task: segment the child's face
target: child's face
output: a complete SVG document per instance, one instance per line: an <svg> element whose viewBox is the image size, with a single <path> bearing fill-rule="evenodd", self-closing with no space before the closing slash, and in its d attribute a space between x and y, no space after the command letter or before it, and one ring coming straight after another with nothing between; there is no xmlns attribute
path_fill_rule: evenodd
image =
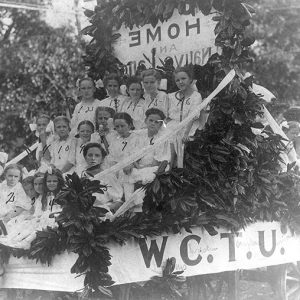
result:
<svg viewBox="0 0 300 300"><path fill-rule="evenodd" d="M189 88L190 88L192 83L192 79L190 78L186 72L179 72L175 74L175 82L177 86L181 91L185 91Z"/></svg>
<svg viewBox="0 0 300 300"><path fill-rule="evenodd" d="M91 147L93 148L89 148L85 157L85 159L88 165L88 167L90 167L101 164L102 160L102 155L101 150L97 147Z"/></svg>
<svg viewBox="0 0 300 300"><path fill-rule="evenodd" d="M131 99L137 101L141 98L142 92L142 88L140 84L138 83L133 83L129 86L128 91L129 95Z"/></svg>
<svg viewBox="0 0 300 300"><path fill-rule="evenodd" d="M292 141L296 139L295 138L299 135L300 132L298 128L293 128L289 130L288 130L287 134L286 134L288 138Z"/></svg>
<svg viewBox="0 0 300 300"><path fill-rule="evenodd" d="M127 137L131 128L127 122L123 119L117 119L115 120L114 121L114 125L115 129L121 137Z"/></svg>
<svg viewBox="0 0 300 300"><path fill-rule="evenodd" d="M62 121L57 121L55 124L55 131L57 134L61 139L66 138L68 137L69 133L69 126L65 121L61 120Z"/></svg>
<svg viewBox="0 0 300 300"><path fill-rule="evenodd" d="M16 169L10 169L6 171L5 177L8 186L11 187L15 186L20 180L21 176L21 174L20 170Z"/></svg>
<svg viewBox="0 0 300 300"><path fill-rule="evenodd" d="M154 76L145 76L143 80L143 83L145 91L150 94L158 92L159 82Z"/></svg>
<svg viewBox="0 0 300 300"><path fill-rule="evenodd" d="M86 142L90 141L92 132L93 132L91 127L90 126L86 124L82 124L79 128L78 133L80 138L85 142Z"/></svg>
<svg viewBox="0 0 300 300"><path fill-rule="evenodd" d="M33 184L29 182L25 183L22 185L25 192L28 197L32 199L32 198L36 196L36 192L35 192Z"/></svg>
<svg viewBox="0 0 300 300"><path fill-rule="evenodd" d="M35 193L42 194L43 192L43 177L38 177L34 179L34 190L37 192Z"/></svg>
<svg viewBox="0 0 300 300"><path fill-rule="evenodd" d="M160 116L156 114L152 114L148 116L145 121L146 124L149 132L153 134L156 134L158 132L162 125L162 121Z"/></svg>
<svg viewBox="0 0 300 300"><path fill-rule="evenodd" d="M58 177L56 175L52 175L48 174L46 181L46 186L49 191L52 192L56 191L58 187Z"/></svg>
<svg viewBox="0 0 300 300"><path fill-rule="evenodd" d="M93 99L95 90L95 88L93 84L90 80L84 80L82 81L81 81L79 89L80 91L80 95L85 99L90 100L88 99Z"/></svg>
<svg viewBox="0 0 300 300"><path fill-rule="evenodd" d="M118 81L116 80L108 80L106 87L108 93L110 97L113 97L118 96L120 87L119 86Z"/></svg>
<svg viewBox="0 0 300 300"><path fill-rule="evenodd" d="M37 132L41 133L45 131L47 126L49 122L49 119L45 118L39 118L36 123L37 127Z"/></svg>
<svg viewBox="0 0 300 300"><path fill-rule="evenodd" d="M109 112L107 111L99 111L97 115L97 121L99 125L103 125L104 128L107 128L108 123L108 119L112 117L111 116Z"/></svg>

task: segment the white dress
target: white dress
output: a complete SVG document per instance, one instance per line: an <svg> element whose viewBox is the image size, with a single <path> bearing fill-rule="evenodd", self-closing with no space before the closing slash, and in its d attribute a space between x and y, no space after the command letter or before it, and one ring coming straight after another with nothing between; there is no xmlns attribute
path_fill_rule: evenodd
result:
<svg viewBox="0 0 300 300"><path fill-rule="evenodd" d="M19 182L14 186L12 187L8 186L6 180L4 180L0 185L0 219L3 217L7 214L14 211L17 207L23 208L24 210L29 211L31 207L31 203L29 198L27 196L20 182Z"/></svg>
<svg viewBox="0 0 300 300"><path fill-rule="evenodd" d="M70 126L71 126L72 133L76 133L77 131L78 124L82 121L87 120L91 121L94 125L95 127L95 112L97 107L102 106L101 101L97 99L93 99L95 100L91 103L85 104L87 103L82 102L78 103L75 107Z"/></svg>
<svg viewBox="0 0 300 300"><path fill-rule="evenodd" d="M121 136L117 135L115 139L113 139L109 147L109 154L104 158L103 168L106 169L123 160L135 152L136 152L139 147L139 134L133 131L127 138L122 138ZM134 190L134 185L128 181L128 176L124 174L123 169L116 174L116 175L123 189L125 197L125 200L128 200L131 196Z"/></svg>
<svg viewBox="0 0 300 300"><path fill-rule="evenodd" d="M177 125L178 124L198 108L202 101L202 98L200 93L196 91L194 91L191 96L181 101L176 98L176 92L168 95L169 97L169 103L168 118L171 119L168 123L168 127L170 128ZM191 136L194 134L196 130L199 126L199 120L195 120L193 123L192 127L189 134Z"/></svg>
<svg viewBox="0 0 300 300"><path fill-rule="evenodd" d="M126 96L119 94L118 96L114 97L108 97L100 101L101 105L99 106L110 107L112 108L116 111L114 112L118 112L122 111L121 108L123 103L126 99ZM114 100L116 99L117 101Z"/></svg>
<svg viewBox="0 0 300 300"><path fill-rule="evenodd" d="M71 142L70 148L70 152L68 158L68 162L69 162L74 165L74 169L73 167L68 173L72 173L74 170L80 177L82 173L85 169L86 169L87 165L83 155L83 149L86 144L79 138L73 138Z"/></svg>
<svg viewBox="0 0 300 300"><path fill-rule="evenodd" d="M110 174L105 176L105 178L99 178L98 174L97 173L94 177L86 176L91 180L99 180L101 185L106 185L108 189L105 189L103 194L101 193L95 193L93 194L96 198L94 205L96 207L101 207L107 209L110 213L110 211L112 204L118 203L122 203L123 189L121 185L114 174Z"/></svg>
<svg viewBox="0 0 300 300"><path fill-rule="evenodd" d="M161 91L158 91L158 92L154 99L151 99L150 95L149 94L145 94L144 96L146 103L146 110L150 109L151 108L156 108L164 112L164 113L167 118L169 107L169 101L168 96L165 92Z"/></svg>
<svg viewBox="0 0 300 300"><path fill-rule="evenodd" d="M123 103L121 107L121 111L127 113L132 117L134 126L136 130L144 128L146 126L144 120L145 120L145 116L146 106L147 105L146 101L142 98L137 101L139 102L134 102L128 97Z"/></svg>
<svg viewBox="0 0 300 300"><path fill-rule="evenodd" d="M51 159L50 163L54 165L57 169L62 170L62 169L66 163L69 157L71 146L72 139L70 136L65 140L63 140L57 139L51 142L48 146L49 151L50 153Z"/></svg>
<svg viewBox="0 0 300 300"><path fill-rule="evenodd" d="M158 166L153 166L154 162L170 161L171 156L170 149L170 144L167 140L158 148L152 151L150 151L146 154L137 162L139 167L140 168L133 168L132 173L128 177L128 182L133 183L140 181L144 184L148 183L154 180ZM147 147L150 145L154 145L161 136L165 133L166 129L162 127L157 134L152 137L148 137L148 130L146 129L138 131L139 137L139 150Z"/></svg>

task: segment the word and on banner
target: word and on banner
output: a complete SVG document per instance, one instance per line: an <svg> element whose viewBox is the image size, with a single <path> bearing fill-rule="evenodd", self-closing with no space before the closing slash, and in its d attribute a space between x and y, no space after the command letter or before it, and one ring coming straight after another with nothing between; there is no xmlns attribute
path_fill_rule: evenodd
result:
<svg viewBox="0 0 300 300"><path fill-rule="evenodd" d="M113 243L108 244L109 250L112 257L109 272L116 284L122 284L136 282L147 281L153 276L161 276L163 267L167 259L172 257L176 258L176 270L182 270L184 276L191 276L243 269L250 269L294 262L300 260L300 240L299 236L294 235L287 229L282 228L279 223L260 222L250 225L244 230L233 233L223 228L219 229L217 235L211 236L204 230L200 228L193 228L191 233L186 232L179 234L167 234L157 237L127 241L123 246ZM71 274L70 269L78 257L75 253L65 253L55 256L50 266L40 264L28 259L11 257L4 274L1 278L1 288L18 288L48 290L65 291L73 292L84 288L84 276L76 277L76 274Z"/></svg>
<svg viewBox="0 0 300 300"><path fill-rule="evenodd" d="M217 48L215 45L215 37L214 30L216 22L212 20L213 13L205 17L201 12L196 13L195 16L189 15L180 15L176 9L171 17L168 21L160 22L154 27L149 23L139 28L135 26L130 30L123 25L116 33L120 33L121 36L114 45L114 55L123 63L127 66L127 72L130 76L135 73L137 67L140 63L144 63L148 67L162 65L159 59L163 60L168 56L173 58L175 68L190 63L204 65L212 54L217 53ZM155 55L151 55L154 48ZM144 55L151 61L145 59Z"/></svg>

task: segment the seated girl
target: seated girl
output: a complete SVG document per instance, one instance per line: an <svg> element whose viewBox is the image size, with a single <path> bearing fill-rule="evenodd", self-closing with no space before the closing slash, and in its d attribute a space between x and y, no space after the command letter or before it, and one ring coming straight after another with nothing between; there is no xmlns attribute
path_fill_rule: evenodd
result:
<svg viewBox="0 0 300 300"><path fill-rule="evenodd" d="M51 212L53 213L57 212L61 210L59 205L54 203L53 201L55 197L64 185L64 179L61 171L57 169L53 168L49 168L49 169L45 174L43 178L43 192L41 200L41 205L42 211L46 212L46 216L48 217Z"/></svg>
<svg viewBox="0 0 300 300"><path fill-rule="evenodd" d="M96 127L95 125L96 132L93 133L91 137L91 142L95 142L100 144L104 148L107 153L109 152L109 146L112 139L115 138L116 133L113 129L113 118L115 114L115 110L110 107L102 106L101 107L97 107L95 115L95 121Z"/></svg>
<svg viewBox="0 0 300 300"><path fill-rule="evenodd" d="M44 173L38 172L34 174L33 179L33 185L36 195L33 201L32 200L32 205L33 213L34 217L40 217L42 214L42 201L43 187L43 183Z"/></svg>
<svg viewBox="0 0 300 300"><path fill-rule="evenodd" d="M149 152L143 157L139 160L127 168L128 182L132 183L141 182L145 184L152 181L155 177L155 172L157 171L158 167L162 161L170 161L171 157L170 147L170 143L167 141L157 149ZM164 113L160 110L156 108L151 108L146 111L146 116L145 123L148 129L140 130L139 133L139 141L138 148L141 149L146 147L150 145L154 145L159 138L165 133L166 129L164 123L165 117Z"/></svg>
<svg viewBox="0 0 300 300"><path fill-rule="evenodd" d="M72 140L70 148L70 152L66 163L62 169L62 173L74 171L81 177L81 173L85 170L86 166L86 162L83 156L83 149L86 144L91 141L91 137L94 131L94 127L93 123L87 120L83 120L85 121L81 121L78 125L77 132L78 132Z"/></svg>
<svg viewBox="0 0 300 300"><path fill-rule="evenodd" d="M5 180L0 184L0 208L1 206L0 215L0 221L1 219L5 226L10 220L27 212L28 214L31 207L31 203L29 199L26 195L24 190L20 182L22 179L22 167L16 164L11 164L5 168L4 173Z"/></svg>
<svg viewBox="0 0 300 300"><path fill-rule="evenodd" d="M116 113L114 117L114 126L117 133L115 138L111 142L109 146L109 154L105 159L104 168L108 168L117 163L120 162L136 151L138 147L139 143L139 134L133 130L133 121L130 115L122 112L123 113ZM132 183L127 182L126 175L124 178L124 172L127 173L127 168L124 168L123 171L118 172L117 176L124 190L125 200L129 198L134 191L134 187Z"/></svg>
<svg viewBox="0 0 300 300"><path fill-rule="evenodd" d="M103 185L107 185L107 189L105 190L103 195L99 193L95 194L96 200L94 206L98 207L102 207L110 211L114 211L122 204L122 200L123 193L122 188L114 174L107 175L103 178L99 178L99 174L102 170L102 166L103 160L106 154L105 150L97 143L88 143L83 150L83 154L85 159L87 163L87 168L84 174L91 180L99 180Z"/></svg>
<svg viewBox="0 0 300 300"><path fill-rule="evenodd" d="M33 204L37 195L37 194L34 188L34 176L28 176L22 180L22 185L25 192L31 204Z"/></svg>

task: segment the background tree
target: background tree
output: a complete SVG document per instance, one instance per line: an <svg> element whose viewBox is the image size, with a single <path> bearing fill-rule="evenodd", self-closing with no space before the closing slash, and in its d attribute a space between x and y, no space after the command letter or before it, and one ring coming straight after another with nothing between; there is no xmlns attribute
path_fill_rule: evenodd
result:
<svg viewBox="0 0 300 300"><path fill-rule="evenodd" d="M9 153L11 158L24 149L23 145L29 134L28 129L28 124L34 116L43 111L49 112L53 115L65 114L68 105L66 101L67 97L74 97L75 92L74 88L77 78L84 73L81 62L81 57L83 46L76 37L71 27L52 28L43 20L39 11L25 11L18 9L0 9L1 18L0 29L1 34L0 47L0 100L0 108L1 116L0 127L0 149ZM30 144L31 140L26 141Z"/></svg>
<svg viewBox="0 0 300 300"><path fill-rule="evenodd" d="M278 97L279 101L295 105L300 105L300 20L299 16L300 8L299 1L295 0L256 0L254 5L256 12L253 17L252 27L251 30L256 38L256 42L252 48L252 53L255 58L255 62L248 66L250 71L255 75L255 81L264 86L274 93Z"/></svg>

